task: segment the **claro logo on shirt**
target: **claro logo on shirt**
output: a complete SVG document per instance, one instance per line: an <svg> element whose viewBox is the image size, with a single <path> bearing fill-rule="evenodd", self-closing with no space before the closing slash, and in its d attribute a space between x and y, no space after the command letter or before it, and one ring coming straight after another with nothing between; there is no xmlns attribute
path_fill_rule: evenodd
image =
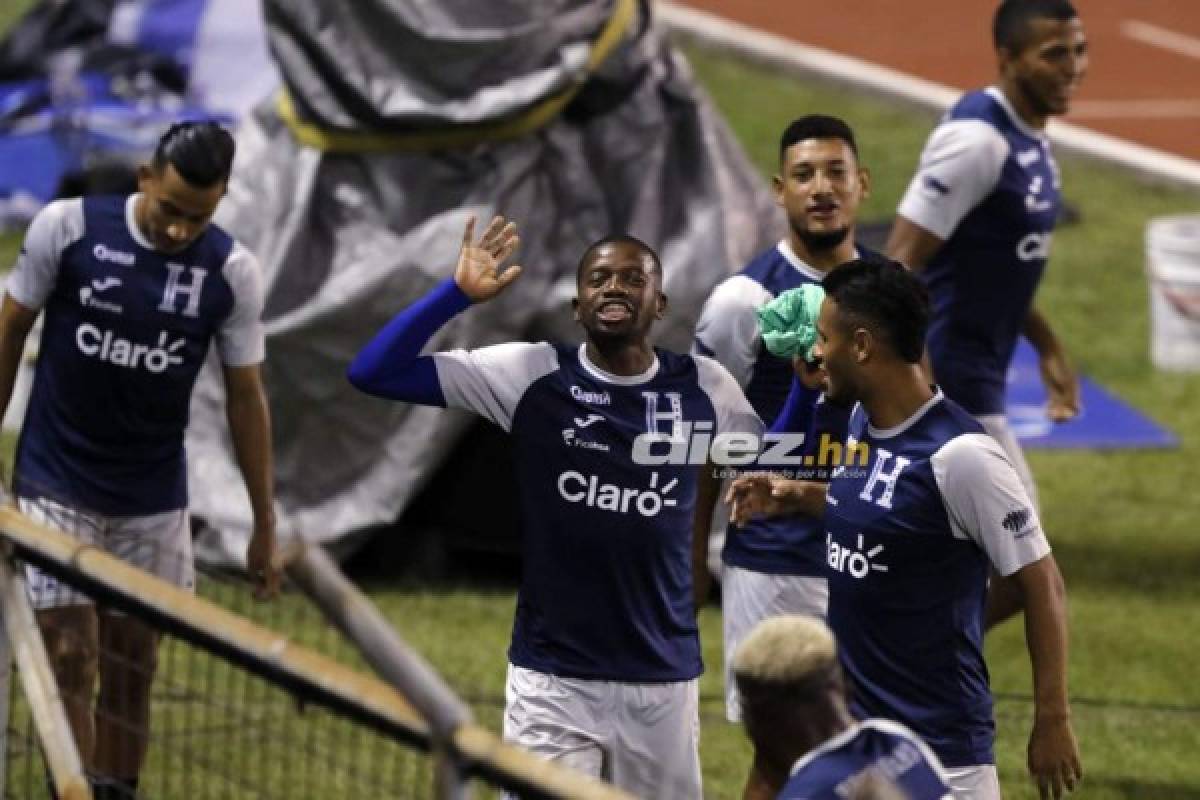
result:
<svg viewBox="0 0 1200 800"><path fill-rule="evenodd" d="M1049 258L1053 235L1051 232L1031 232L1022 238L1017 244L1016 253L1018 259L1022 261L1044 260Z"/></svg>
<svg viewBox="0 0 1200 800"><path fill-rule="evenodd" d="M863 538L860 533L857 538L857 547L853 549L833 541L831 534L827 534L827 563L830 569L840 573L847 573L857 579L862 579L871 571L888 572L888 567L878 562L878 557L884 552L885 546L881 544L875 546L863 552Z"/></svg>
<svg viewBox="0 0 1200 800"><path fill-rule="evenodd" d="M667 495L677 487L678 479L672 479L662 486L658 487L659 475L657 471L651 473L649 487L644 489L623 487L603 482L598 475L586 475L577 471L572 470L561 473L556 481L559 495L567 502L614 513L627 514L635 512L645 517L655 517L666 507L677 506L677 500Z"/></svg>
<svg viewBox="0 0 1200 800"><path fill-rule="evenodd" d="M186 340L181 338L171 342L166 331L160 332L156 345L149 345L136 343L89 323L83 323L77 329L75 340L79 351L84 355L120 367L132 369L143 369L156 374L164 372L169 367L183 362L183 357L177 352L186 346Z"/></svg>

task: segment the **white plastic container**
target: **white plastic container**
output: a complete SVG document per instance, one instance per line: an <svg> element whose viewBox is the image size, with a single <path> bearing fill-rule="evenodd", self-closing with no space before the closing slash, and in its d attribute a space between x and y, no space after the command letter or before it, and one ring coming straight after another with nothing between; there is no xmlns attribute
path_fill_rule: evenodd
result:
<svg viewBox="0 0 1200 800"><path fill-rule="evenodd" d="M1163 217L1150 221L1146 230L1146 265L1149 288L1151 324L1151 359L1158 368L1172 370L1200 371L1200 214Z"/></svg>

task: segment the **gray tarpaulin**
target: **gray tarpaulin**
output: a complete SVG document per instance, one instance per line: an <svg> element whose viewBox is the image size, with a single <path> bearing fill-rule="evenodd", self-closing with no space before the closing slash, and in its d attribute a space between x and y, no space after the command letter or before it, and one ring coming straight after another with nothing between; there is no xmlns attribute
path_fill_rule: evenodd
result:
<svg viewBox="0 0 1200 800"><path fill-rule="evenodd" d="M569 309L577 260L588 243L612 231L628 231L658 248L665 266L669 313L657 332L661 345L686 350L702 302L713 285L777 237L776 213L764 184L693 79L687 63L634 2L632 20L617 30L619 45L589 74L589 62L618 6L610 0L493 1L421 0L267 0L268 32L291 102L262 109L240 127L235 175L218 220L260 257L266 277L267 383L273 417L280 533L324 540L395 519L436 470L470 419L464 414L387 402L359 394L344 381L345 365L380 326L451 271L467 215L502 213L520 224L522 278L498 299L464 313L437 336L434 348L471 347L518 339L579 340ZM201 549L239 560L251 518L226 432L220 379L212 369L197 386L188 441L193 511L213 527ZM583 86L548 123L515 138L496 140L494 131L527 121L543 103ZM441 137L479 129L482 141L446 149L412 148L412 133Z"/></svg>

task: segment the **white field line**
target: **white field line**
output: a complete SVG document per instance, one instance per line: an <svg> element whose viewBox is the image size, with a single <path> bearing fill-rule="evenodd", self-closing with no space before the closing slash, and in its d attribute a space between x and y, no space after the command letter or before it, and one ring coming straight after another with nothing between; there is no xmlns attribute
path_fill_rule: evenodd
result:
<svg viewBox="0 0 1200 800"><path fill-rule="evenodd" d="M933 110L945 110L961 95L962 90L929 81L853 57L786 39L709 13L658 0L655 5L657 16L671 29L710 46L738 53L746 57L771 64L795 74L813 75L905 101ZM1151 177L1200 189L1200 162L1158 150L1065 122L1052 121L1046 130L1056 145L1080 154L1124 166Z"/></svg>
<svg viewBox="0 0 1200 800"><path fill-rule="evenodd" d="M1200 100L1136 99L1138 100L1104 100L1072 101L1070 115L1072 119L1186 119L1200 117Z"/></svg>
<svg viewBox="0 0 1200 800"><path fill-rule="evenodd" d="M1146 22L1138 20L1126 20L1121 23L1120 31L1128 38L1184 56L1200 60L1200 39Z"/></svg>

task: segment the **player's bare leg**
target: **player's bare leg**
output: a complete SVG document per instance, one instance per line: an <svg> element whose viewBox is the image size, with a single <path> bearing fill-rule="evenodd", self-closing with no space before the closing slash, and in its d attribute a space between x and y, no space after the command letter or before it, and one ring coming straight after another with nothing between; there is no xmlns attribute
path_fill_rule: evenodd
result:
<svg viewBox="0 0 1200 800"><path fill-rule="evenodd" d="M148 748L151 686L157 662L158 633L134 618L103 612L99 617L101 652L99 664L100 688L95 711L96 745L94 767L99 774L134 787Z"/></svg>
<svg viewBox="0 0 1200 800"><path fill-rule="evenodd" d="M98 636L97 616L94 606L81 604L38 611L37 616L51 666L64 703L65 712L75 738L76 745L85 768L92 766L95 735L92 713L92 699L97 674Z"/></svg>

